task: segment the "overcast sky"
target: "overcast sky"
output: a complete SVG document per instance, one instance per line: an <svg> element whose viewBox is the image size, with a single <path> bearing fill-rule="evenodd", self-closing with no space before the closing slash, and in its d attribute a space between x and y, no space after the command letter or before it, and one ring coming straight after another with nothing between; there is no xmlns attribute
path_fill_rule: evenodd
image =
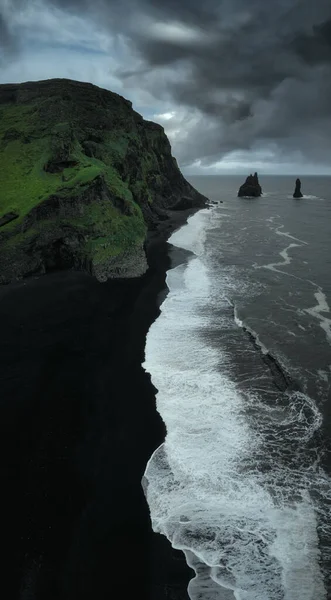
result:
<svg viewBox="0 0 331 600"><path fill-rule="evenodd" d="M331 174L331 0L0 0L0 83L63 77L91 82L121 94L131 100L135 109L147 118L161 123L170 139L174 153L186 173L215 173L248 172L296 174L319 173Z"/></svg>

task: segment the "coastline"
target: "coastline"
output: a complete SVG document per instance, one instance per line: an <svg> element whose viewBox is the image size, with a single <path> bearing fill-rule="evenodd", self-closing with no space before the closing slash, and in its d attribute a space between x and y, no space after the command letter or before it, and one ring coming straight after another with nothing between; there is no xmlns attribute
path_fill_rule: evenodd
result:
<svg viewBox="0 0 331 600"><path fill-rule="evenodd" d="M101 284L85 273L65 271L27 279L0 289L0 309L2 317L2 333L0 378L1 390L1 466L3 489L1 503L3 539L7 560L2 566L2 585L12 592L8 599L32 600L67 600L109 597L114 587L121 589L121 597L132 598L139 590L145 598L185 600L191 572L182 553L172 549L166 538L152 532L148 508L141 484L141 479L151 454L164 440L165 426L155 408L155 389L142 366L146 335L151 324L158 317L160 304L166 294L165 273L170 267L180 263L187 254L173 249L166 241L196 210L192 209L175 213L148 236L146 246L149 268L145 276L130 280L111 280Z"/></svg>

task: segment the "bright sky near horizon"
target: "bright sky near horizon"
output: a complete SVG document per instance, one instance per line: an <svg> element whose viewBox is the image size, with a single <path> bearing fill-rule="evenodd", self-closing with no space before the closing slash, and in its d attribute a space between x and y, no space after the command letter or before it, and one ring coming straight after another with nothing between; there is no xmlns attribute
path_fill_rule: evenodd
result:
<svg viewBox="0 0 331 600"><path fill-rule="evenodd" d="M121 94L131 100L135 109L148 119L156 121L163 125L179 163L187 174L245 173L257 170L261 173L306 174L331 174L331 0L215 0L67 0L0 0L0 83L63 77L91 82Z"/></svg>

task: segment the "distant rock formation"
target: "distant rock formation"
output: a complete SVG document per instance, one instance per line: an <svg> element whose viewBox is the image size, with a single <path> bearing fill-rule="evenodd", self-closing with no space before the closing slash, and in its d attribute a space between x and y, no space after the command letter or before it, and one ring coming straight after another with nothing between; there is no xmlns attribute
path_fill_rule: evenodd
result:
<svg viewBox="0 0 331 600"><path fill-rule="evenodd" d="M295 192L294 190L293 197L296 198L302 198L303 196L302 192L301 191L301 182L299 178L297 178L296 181Z"/></svg>
<svg viewBox="0 0 331 600"><path fill-rule="evenodd" d="M251 173L246 179L245 183L241 186L238 192L238 197L258 197L262 195L262 189L259 183L258 175L256 171L253 176Z"/></svg>

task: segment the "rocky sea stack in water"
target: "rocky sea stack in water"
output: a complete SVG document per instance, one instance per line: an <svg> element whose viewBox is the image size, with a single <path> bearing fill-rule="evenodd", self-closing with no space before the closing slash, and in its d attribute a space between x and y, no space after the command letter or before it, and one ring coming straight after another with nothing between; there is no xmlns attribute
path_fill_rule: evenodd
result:
<svg viewBox="0 0 331 600"><path fill-rule="evenodd" d="M295 190L293 194L293 198L302 198L303 196L302 192L301 191L301 182L299 178L297 178L296 181Z"/></svg>
<svg viewBox="0 0 331 600"><path fill-rule="evenodd" d="M245 182L240 188L238 192L238 197L259 197L262 193L262 189L259 183L257 171L254 175L250 174L247 178Z"/></svg>
<svg viewBox="0 0 331 600"><path fill-rule="evenodd" d="M6 283L33 273L44 273L53 269L72 268L89 272L102 281L114 277L134 277L146 272L147 264L144 247L147 232L156 228L160 221L168 218L168 210L201 207L207 201L183 177L171 152L170 144L161 126L145 120L133 110L131 102L116 94L90 84L63 79L0 85L0 241L1 263L0 283Z"/></svg>

